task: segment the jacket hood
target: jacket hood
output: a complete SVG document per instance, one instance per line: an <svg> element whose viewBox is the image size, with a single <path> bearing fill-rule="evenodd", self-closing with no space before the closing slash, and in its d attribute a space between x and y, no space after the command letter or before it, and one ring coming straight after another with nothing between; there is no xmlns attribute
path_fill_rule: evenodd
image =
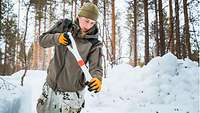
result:
<svg viewBox="0 0 200 113"><path fill-rule="evenodd" d="M81 33L81 27L80 29L78 18L74 21L73 25L73 29L72 30L75 35L75 37L84 38L88 38L86 39L92 38L96 38L97 40L98 36L98 28L96 23L87 33L84 33L86 34Z"/></svg>

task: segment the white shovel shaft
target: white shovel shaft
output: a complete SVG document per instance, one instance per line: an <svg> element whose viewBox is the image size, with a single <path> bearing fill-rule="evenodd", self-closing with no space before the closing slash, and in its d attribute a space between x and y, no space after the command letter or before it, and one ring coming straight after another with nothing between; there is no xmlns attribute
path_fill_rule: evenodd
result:
<svg viewBox="0 0 200 113"><path fill-rule="evenodd" d="M71 33L69 32L68 31L69 38L71 42L71 45L68 45L67 47L70 52L75 56L76 60L83 72L85 76L86 80L87 81L88 81L92 78L90 73L89 72L89 71L84 62L79 53L74 39Z"/></svg>

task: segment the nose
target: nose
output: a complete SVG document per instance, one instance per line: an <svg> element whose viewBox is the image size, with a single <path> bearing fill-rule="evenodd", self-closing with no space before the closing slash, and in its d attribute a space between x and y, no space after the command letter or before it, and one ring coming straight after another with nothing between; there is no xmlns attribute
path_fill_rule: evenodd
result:
<svg viewBox="0 0 200 113"><path fill-rule="evenodd" d="M90 28L90 25L89 24L85 24L84 27L84 28L87 32Z"/></svg>
<svg viewBox="0 0 200 113"><path fill-rule="evenodd" d="M85 27L88 31L90 27L90 24L88 23L86 23Z"/></svg>

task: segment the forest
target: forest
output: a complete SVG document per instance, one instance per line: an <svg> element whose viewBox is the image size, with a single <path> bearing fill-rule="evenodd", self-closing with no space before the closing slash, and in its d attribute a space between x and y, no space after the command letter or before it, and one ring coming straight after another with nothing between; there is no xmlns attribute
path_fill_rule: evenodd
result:
<svg viewBox="0 0 200 113"><path fill-rule="evenodd" d="M188 58L199 63L200 47L199 45L200 41L200 20L199 22L200 12L199 7L200 1L196 0L120 0L43 0L1 0L0 3L0 49L0 75L10 75L20 70L46 70L54 52L53 48L43 49L39 44L39 36L60 19L68 18L72 20L76 19L79 8L86 2L92 2L98 6L100 10L100 17L98 20L99 38L103 43L103 50L104 54L103 61L105 72L108 65L114 65L124 63L128 63L135 67L136 66L142 66L147 64L152 58L165 55L166 53L170 52L180 59Z"/></svg>

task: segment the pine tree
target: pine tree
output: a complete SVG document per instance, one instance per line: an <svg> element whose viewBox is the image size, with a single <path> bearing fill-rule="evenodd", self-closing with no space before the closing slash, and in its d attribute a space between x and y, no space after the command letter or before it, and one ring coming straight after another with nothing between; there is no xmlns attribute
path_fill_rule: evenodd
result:
<svg viewBox="0 0 200 113"><path fill-rule="evenodd" d="M189 22L188 9L187 0L183 0L183 4L184 14L184 35L186 50L186 54L190 59L191 57L191 50L190 37L189 26Z"/></svg>
<svg viewBox="0 0 200 113"><path fill-rule="evenodd" d="M3 56L4 56L2 60L1 58L1 62L3 59L3 62L1 66L1 73L5 75L6 74L11 74L15 71L16 55L17 49L16 51L18 37L17 36L19 33L17 27L16 16L13 12L13 6L14 4L9 0L5 1L1 1L1 27L0 38L4 43L5 44L4 49L5 50L4 53L1 52L1 54L4 54Z"/></svg>
<svg viewBox="0 0 200 113"><path fill-rule="evenodd" d="M175 16L176 14L175 19L175 26L176 38L176 42L175 47L176 45L175 49L176 47L176 56L179 58L181 58L181 50L180 45L181 47L180 42L180 29L179 31L180 27L179 28L180 24L178 23L180 23L179 18L179 0L175 0Z"/></svg>
<svg viewBox="0 0 200 113"><path fill-rule="evenodd" d="M168 35L169 41L168 47L171 52L174 53L174 35L173 30L174 32L174 28L173 24L174 26L173 22L174 24L173 19L173 13L172 4L172 0L169 0L169 26L168 30L169 28L168 32L169 31L168 33L169 37Z"/></svg>
<svg viewBox="0 0 200 113"><path fill-rule="evenodd" d="M0 68L2 66L3 62L2 63L3 59L3 53L1 47L0 49Z"/></svg>
<svg viewBox="0 0 200 113"><path fill-rule="evenodd" d="M144 16L145 20L144 18L145 22L145 63L146 65L149 61L149 28L148 25L149 27L148 14L148 8L149 4L148 6L148 0L144 0Z"/></svg>
<svg viewBox="0 0 200 113"><path fill-rule="evenodd" d="M16 47L17 37L18 39L17 34L18 31L17 30L16 19L15 21L14 17L10 17L12 18L8 18L3 21L3 26L4 26L2 30L2 35L4 39L5 43L5 47L4 60L4 74L11 74L13 73L15 69L14 66L15 68L15 63L16 49L15 49Z"/></svg>
<svg viewBox="0 0 200 113"><path fill-rule="evenodd" d="M160 43L158 35L159 34L158 31L158 13L157 9L158 11L157 0L155 0L154 5L155 3L155 28L154 32L156 36L155 35L156 47L156 56L159 56L160 54Z"/></svg>
<svg viewBox="0 0 200 113"><path fill-rule="evenodd" d="M159 0L158 3L159 17L159 27L160 41L160 47L159 45L160 49L161 56L165 54L165 42L164 31L163 24L164 26L163 21L163 11L162 4L162 0Z"/></svg>
<svg viewBox="0 0 200 113"><path fill-rule="evenodd" d="M116 30L114 29L116 29L115 25L116 27L115 23L116 25L115 18L116 20L115 15L115 0L112 0L112 60L111 60L113 65L114 63L115 65L116 55L116 39L115 34L116 36Z"/></svg>

